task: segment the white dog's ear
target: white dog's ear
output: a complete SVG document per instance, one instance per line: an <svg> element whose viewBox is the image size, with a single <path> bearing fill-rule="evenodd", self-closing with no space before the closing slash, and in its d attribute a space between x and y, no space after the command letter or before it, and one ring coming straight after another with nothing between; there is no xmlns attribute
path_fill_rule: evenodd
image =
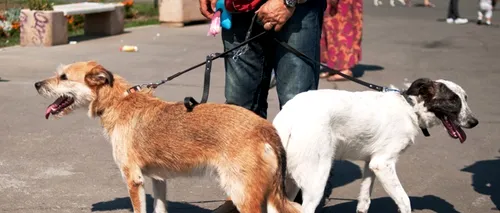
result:
<svg viewBox="0 0 500 213"><path fill-rule="evenodd" d="M107 70L102 66L98 64L96 64L85 77L85 79L86 83L90 86L99 86L107 84L111 86L112 86L113 82L113 74Z"/></svg>

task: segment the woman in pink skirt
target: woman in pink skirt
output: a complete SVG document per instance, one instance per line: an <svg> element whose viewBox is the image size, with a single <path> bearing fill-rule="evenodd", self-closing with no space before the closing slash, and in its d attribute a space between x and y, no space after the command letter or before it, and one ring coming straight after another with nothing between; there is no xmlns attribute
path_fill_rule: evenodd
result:
<svg viewBox="0 0 500 213"><path fill-rule="evenodd" d="M326 64L332 69L340 71L345 74L350 76L354 75L351 70L361 59L362 22L363 20L362 12L363 8L363 0L327 0L327 7L324 16L321 40L321 62ZM344 80L344 78L339 75L333 75L327 72L322 72L320 75L321 78L327 78L328 81Z"/></svg>

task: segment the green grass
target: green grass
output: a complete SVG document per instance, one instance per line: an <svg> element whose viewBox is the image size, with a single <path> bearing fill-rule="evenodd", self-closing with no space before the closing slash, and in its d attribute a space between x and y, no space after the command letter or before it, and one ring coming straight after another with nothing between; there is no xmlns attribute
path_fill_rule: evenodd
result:
<svg viewBox="0 0 500 213"><path fill-rule="evenodd" d="M140 26L153 25L158 24L160 23L158 19L159 18L154 18L150 19L134 20L127 21L125 24L125 28L136 27Z"/></svg>
<svg viewBox="0 0 500 213"><path fill-rule="evenodd" d="M14 36L7 38L1 37L0 40L0 48L12 46L17 45L19 44L20 40L19 36Z"/></svg>
<svg viewBox="0 0 500 213"><path fill-rule="evenodd" d="M154 17L158 17L159 14L158 9L159 8L154 8L154 7L153 3L140 2L134 4L133 8L137 10L139 16Z"/></svg>

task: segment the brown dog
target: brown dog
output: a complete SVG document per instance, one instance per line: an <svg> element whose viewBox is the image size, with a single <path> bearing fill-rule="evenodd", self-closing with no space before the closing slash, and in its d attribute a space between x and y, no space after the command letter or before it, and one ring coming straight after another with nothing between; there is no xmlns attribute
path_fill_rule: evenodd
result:
<svg viewBox="0 0 500 213"><path fill-rule="evenodd" d="M219 104L200 104L191 112L187 112L183 104L165 102L153 96L151 91L142 91L129 94L125 91L131 87L124 79L108 71L94 61L77 63L60 67L57 76L36 83L35 87L42 96L58 99L46 109L46 118L52 115L60 117L79 107L88 107L89 117L98 117L113 148L113 156L126 182L135 213L146 213L144 186L144 175L152 177L155 202L154 207L156 213L166 212L166 179L184 175L194 175L202 171L215 172L219 177L221 186L231 197L240 212L290 212L299 212L299 205L288 200L285 195L284 182L286 166L285 154L280 139L271 123L243 108L231 105Z"/></svg>

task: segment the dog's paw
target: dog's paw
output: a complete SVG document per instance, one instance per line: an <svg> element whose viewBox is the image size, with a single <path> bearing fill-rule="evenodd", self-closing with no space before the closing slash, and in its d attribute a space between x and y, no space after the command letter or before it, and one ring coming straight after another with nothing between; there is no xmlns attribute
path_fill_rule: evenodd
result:
<svg viewBox="0 0 500 213"><path fill-rule="evenodd" d="M360 199L358 200L358 204L356 210L357 213L367 213L371 202L370 198L366 198L368 199Z"/></svg>

